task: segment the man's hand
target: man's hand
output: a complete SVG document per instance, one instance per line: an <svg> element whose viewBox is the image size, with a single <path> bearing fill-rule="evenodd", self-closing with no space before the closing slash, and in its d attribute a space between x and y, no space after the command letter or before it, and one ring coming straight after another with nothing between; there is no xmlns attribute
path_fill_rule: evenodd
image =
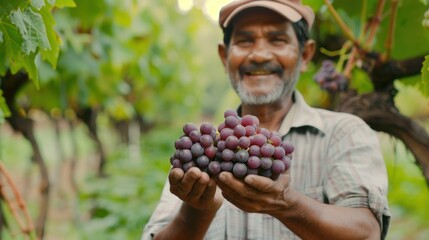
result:
<svg viewBox="0 0 429 240"><path fill-rule="evenodd" d="M255 175L248 175L242 180L235 177L229 172L221 172L216 179L218 186L222 189L222 194L225 198L236 206L244 211L249 212L264 213L269 214L278 211L284 211L290 208L288 192L290 181L290 177L289 170L279 176L276 180L261 176Z"/></svg>
<svg viewBox="0 0 429 240"><path fill-rule="evenodd" d="M210 178L208 174L195 167L193 167L185 173L182 169L174 168L169 172L170 191L178 197L183 201L190 206L199 210L208 210L217 211L220 207L222 205L223 199L222 195L216 185L216 183L213 178Z"/></svg>

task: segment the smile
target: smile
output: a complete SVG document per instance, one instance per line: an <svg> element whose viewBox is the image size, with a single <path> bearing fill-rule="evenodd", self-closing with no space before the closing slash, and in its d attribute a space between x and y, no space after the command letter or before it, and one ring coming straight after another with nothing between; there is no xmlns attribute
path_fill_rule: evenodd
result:
<svg viewBox="0 0 429 240"><path fill-rule="evenodd" d="M260 70L256 70L254 71L248 72L245 74L250 75L269 75L274 73L270 71Z"/></svg>

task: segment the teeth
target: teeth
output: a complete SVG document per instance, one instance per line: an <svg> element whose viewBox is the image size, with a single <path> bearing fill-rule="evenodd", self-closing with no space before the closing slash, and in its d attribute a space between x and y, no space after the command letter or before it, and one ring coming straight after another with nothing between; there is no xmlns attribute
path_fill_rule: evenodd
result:
<svg viewBox="0 0 429 240"><path fill-rule="evenodd" d="M259 70L255 71L249 72L249 74L254 75L266 75L271 74L271 72L262 70Z"/></svg>

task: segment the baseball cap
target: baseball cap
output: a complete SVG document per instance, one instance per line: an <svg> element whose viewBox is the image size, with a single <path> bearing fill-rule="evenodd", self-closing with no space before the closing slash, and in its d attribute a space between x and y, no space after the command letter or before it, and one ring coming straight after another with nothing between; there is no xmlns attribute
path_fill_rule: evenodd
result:
<svg viewBox="0 0 429 240"><path fill-rule="evenodd" d="M219 15L219 25L224 29L230 24L233 17L243 10L253 7L263 7L269 9L278 13L293 22L296 22L303 18L307 23L310 30L314 20L315 16L314 12L311 7L302 4L300 0L235 0L221 8Z"/></svg>

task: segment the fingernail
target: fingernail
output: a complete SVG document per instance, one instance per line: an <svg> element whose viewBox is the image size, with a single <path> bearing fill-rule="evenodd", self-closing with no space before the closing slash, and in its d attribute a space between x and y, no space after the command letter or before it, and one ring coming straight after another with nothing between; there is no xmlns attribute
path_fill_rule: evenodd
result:
<svg viewBox="0 0 429 240"><path fill-rule="evenodd" d="M219 174L219 178L221 181L225 181L226 179L225 173L221 173Z"/></svg>

